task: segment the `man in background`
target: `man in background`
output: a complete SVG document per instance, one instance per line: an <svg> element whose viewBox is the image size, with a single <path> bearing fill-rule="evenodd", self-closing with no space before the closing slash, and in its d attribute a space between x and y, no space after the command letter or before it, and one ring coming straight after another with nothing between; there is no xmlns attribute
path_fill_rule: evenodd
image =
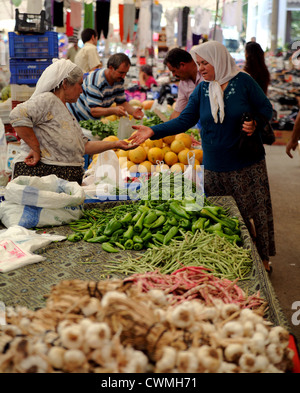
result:
<svg viewBox="0 0 300 393"><path fill-rule="evenodd" d="M98 68L102 68L102 62L99 55L97 48L97 40L98 42L97 33L95 30L90 28L86 28L86 29L82 31L81 36L82 41L84 45L79 52L75 55L74 63L82 69L84 73L88 73Z"/></svg>
<svg viewBox="0 0 300 393"><path fill-rule="evenodd" d="M188 102L190 95L196 87L203 79L199 71L197 66L189 52L179 48L174 48L168 52L164 60L164 63L168 68L173 75L180 80L178 88L178 96L175 104L175 108L171 115L170 119L177 118L186 106Z"/></svg>
<svg viewBox="0 0 300 393"><path fill-rule="evenodd" d="M137 119L141 119L144 115L143 111L139 108L136 109L126 101L124 86L124 79L131 65L129 57L123 53L118 53L111 56L107 62L107 68L98 69L89 73L83 82L82 87L83 91L76 103L67 104L68 108L78 121L91 119L96 120L103 116L116 115L120 117L130 115Z"/></svg>
<svg viewBox="0 0 300 393"><path fill-rule="evenodd" d="M74 41L73 45L68 49L66 57L74 63L75 63L75 58L76 54L80 51L80 49L78 45L78 40L77 40L75 41Z"/></svg>

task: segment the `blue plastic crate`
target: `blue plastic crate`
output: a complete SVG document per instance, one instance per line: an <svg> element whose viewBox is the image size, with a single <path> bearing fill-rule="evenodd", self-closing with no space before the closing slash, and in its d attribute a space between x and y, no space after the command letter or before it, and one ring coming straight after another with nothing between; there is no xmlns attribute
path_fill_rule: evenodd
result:
<svg viewBox="0 0 300 393"><path fill-rule="evenodd" d="M44 34L40 35L32 34L18 34L14 32L8 32L9 40L9 52L10 58L15 59L41 59L58 58L59 54L58 43L58 33L50 31Z"/></svg>
<svg viewBox="0 0 300 393"><path fill-rule="evenodd" d="M23 60L18 60L10 59L10 69L11 75L10 80L10 84L20 84L35 85L42 73L48 66L52 64L52 60L31 61L27 60L21 61Z"/></svg>

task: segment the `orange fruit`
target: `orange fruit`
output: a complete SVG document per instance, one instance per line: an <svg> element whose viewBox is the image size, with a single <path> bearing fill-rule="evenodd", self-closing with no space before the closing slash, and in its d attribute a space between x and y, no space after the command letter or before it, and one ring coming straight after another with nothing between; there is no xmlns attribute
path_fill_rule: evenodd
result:
<svg viewBox="0 0 300 393"><path fill-rule="evenodd" d="M180 133L175 136L175 140L179 140L183 142L186 147L190 149L192 142L191 136L185 133Z"/></svg>
<svg viewBox="0 0 300 393"><path fill-rule="evenodd" d="M147 139L144 143L146 147L150 148L155 147L154 145L154 141L150 139Z"/></svg>
<svg viewBox="0 0 300 393"><path fill-rule="evenodd" d="M129 150L128 155L129 160L137 164L138 164L144 161L147 157L147 155L143 147L142 146L138 146L138 147L132 150Z"/></svg>
<svg viewBox="0 0 300 393"><path fill-rule="evenodd" d="M130 165L129 172L132 173L137 173L138 171L138 166L140 165L135 164L131 166Z"/></svg>
<svg viewBox="0 0 300 393"><path fill-rule="evenodd" d="M153 140L153 147L155 147L162 148L163 146L163 140L161 139L157 139L159 140Z"/></svg>
<svg viewBox="0 0 300 393"><path fill-rule="evenodd" d="M131 161L128 160L121 165L121 169L124 169L125 168L129 170L133 165L136 165Z"/></svg>
<svg viewBox="0 0 300 393"><path fill-rule="evenodd" d="M117 136L111 135L106 137L102 140L105 141L118 141L119 139Z"/></svg>
<svg viewBox="0 0 300 393"><path fill-rule="evenodd" d="M203 150L201 149L193 149L189 151L191 152L190 157L192 157L193 153L195 154L195 158L201 163L199 164L202 164L203 158Z"/></svg>
<svg viewBox="0 0 300 393"><path fill-rule="evenodd" d="M185 149L186 147L182 140L177 140L175 139L171 144L170 146L171 150L177 154L181 151Z"/></svg>
<svg viewBox="0 0 300 393"><path fill-rule="evenodd" d="M157 164L157 161L162 161L163 159L163 153L162 149L161 149L157 147L153 147L149 149L148 154L148 159L151 163L156 164Z"/></svg>
<svg viewBox="0 0 300 393"><path fill-rule="evenodd" d="M127 157L119 157L119 164L121 168L123 164L127 161Z"/></svg>
<svg viewBox="0 0 300 393"><path fill-rule="evenodd" d="M172 136L167 136L163 138L163 142L167 144L168 145L170 145L175 139L175 135L170 135Z"/></svg>
<svg viewBox="0 0 300 393"><path fill-rule="evenodd" d="M168 170L169 170L169 166L166 164L162 164L164 165L156 165L156 169L155 167L156 172L164 172Z"/></svg>
<svg viewBox="0 0 300 393"><path fill-rule="evenodd" d="M175 164L171 166L171 172L177 172L175 173L182 172L183 174L184 170L184 164L178 162L178 163Z"/></svg>
<svg viewBox="0 0 300 393"><path fill-rule="evenodd" d="M116 155L120 158L121 157L128 157L128 151L120 149L116 151Z"/></svg>
<svg viewBox="0 0 300 393"><path fill-rule="evenodd" d="M186 148L187 149L181 150L178 154L178 156L179 162L183 163L185 165L189 164L188 163L188 155L190 151L190 150Z"/></svg>
<svg viewBox="0 0 300 393"><path fill-rule="evenodd" d="M164 161L167 165L171 166L178 162L178 158L177 154L171 151L170 151L166 153L165 153L164 157Z"/></svg>
<svg viewBox="0 0 300 393"><path fill-rule="evenodd" d="M165 145L162 149L164 155L164 157L166 153L171 151L170 147L166 145L166 147Z"/></svg>
<svg viewBox="0 0 300 393"><path fill-rule="evenodd" d="M138 172L143 173L151 173L151 169L153 164L150 161L146 160L139 164L138 168Z"/></svg>

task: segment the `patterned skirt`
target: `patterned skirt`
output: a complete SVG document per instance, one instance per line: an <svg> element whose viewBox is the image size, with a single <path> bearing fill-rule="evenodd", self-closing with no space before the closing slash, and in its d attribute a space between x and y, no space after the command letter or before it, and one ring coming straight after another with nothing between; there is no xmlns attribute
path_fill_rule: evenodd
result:
<svg viewBox="0 0 300 393"><path fill-rule="evenodd" d="M45 164L40 161L34 166L29 166L23 162L17 162L14 166L13 174L13 178L20 176L47 176L53 174L59 178L64 179L71 182L74 181L81 185L84 173L83 167L79 166L65 166L51 165Z"/></svg>
<svg viewBox="0 0 300 393"><path fill-rule="evenodd" d="M204 182L204 188L207 196L232 196L235 200L245 223L256 245L259 254L262 260L268 261L270 256L275 256L276 252L274 230L272 207L266 164L265 159L255 164L237 171L223 172L216 172L205 169ZM253 228L250 221L254 221L255 233L253 235Z"/></svg>

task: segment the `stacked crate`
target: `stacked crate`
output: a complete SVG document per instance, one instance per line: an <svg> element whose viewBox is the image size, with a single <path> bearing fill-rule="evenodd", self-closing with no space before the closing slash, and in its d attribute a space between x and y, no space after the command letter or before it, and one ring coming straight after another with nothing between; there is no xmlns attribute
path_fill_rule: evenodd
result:
<svg viewBox="0 0 300 393"><path fill-rule="evenodd" d="M8 32L9 40L10 71L11 75L10 78L12 105L12 109L20 103L25 101L30 98L34 91L37 82L42 73L52 62L52 58L58 58L58 32L47 31L43 34L33 34L13 32Z"/></svg>

